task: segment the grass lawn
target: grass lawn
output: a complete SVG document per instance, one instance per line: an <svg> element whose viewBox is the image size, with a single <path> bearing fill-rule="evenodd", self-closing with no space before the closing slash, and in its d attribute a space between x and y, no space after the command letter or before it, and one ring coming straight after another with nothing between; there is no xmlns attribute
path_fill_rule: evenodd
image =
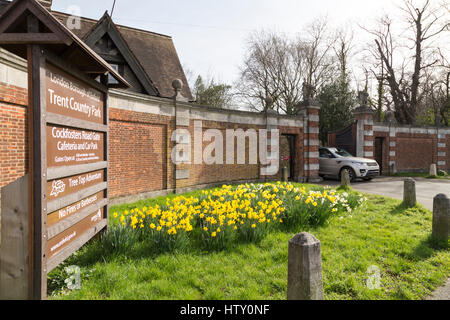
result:
<svg viewBox="0 0 450 320"><path fill-rule="evenodd" d="M241 299L286 299L288 240L296 233L307 230L321 240L323 276L325 299L424 299L436 287L443 284L450 275L450 252L448 243L440 246L430 241L432 213L420 206L406 210L398 200L367 194L368 201L349 216L332 218L326 225L306 230L274 231L257 244L241 243L230 249L222 251L203 251L195 247L180 253L170 253L150 254L144 242L127 255L103 255L98 241L93 241L70 258L64 265L79 265L82 271L81 289L63 293L59 290L48 298L53 299ZM381 288L369 290L366 285L367 268L376 265L381 271ZM64 283L61 265L49 275L49 288L55 288ZM142 201L137 204L112 208L111 212L144 205L150 205L164 202L165 198ZM195 192L188 195L199 194Z"/></svg>

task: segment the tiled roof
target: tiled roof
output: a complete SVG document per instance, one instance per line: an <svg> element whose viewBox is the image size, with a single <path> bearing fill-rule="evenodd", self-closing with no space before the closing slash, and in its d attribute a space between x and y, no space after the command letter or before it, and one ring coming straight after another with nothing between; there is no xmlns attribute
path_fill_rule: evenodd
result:
<svg viewBox="0 0 450 320"><path fill-rule="evenodd" d="M187 80L182 67L171 37L143 30L136 29L120 25L116 25L123 38L149 77L155 85L162 97L172 97L174 93L172 86L172 80L177 79L183 80L184 85L182 95L190 100L194 100L187 84ZM81 18L81 28L78 30L71 30L82 39L89 33L98 21L91 19ZM60 12L53 12L51 13L63 23L67 22L68 15Z"/></svg>
<svg viewBox="0 0 450 320"><path fill-rule="evenodd" d="M171 97L175 94L171 83L175 79L180 79L185 84L182 91L182 95L190 100L194 100L190 90L182 67L171 37L169 36L119 25L116 25L120 33L148 76L159 91L160 96L165 97ZM82 39L86 37L97 23L97 20L82 17L80 21L80 29L71 29L72 32ZM52 11L52 14L65 25L67 25L68 14ZM9 1L0 0L0 14Z"/></svg>

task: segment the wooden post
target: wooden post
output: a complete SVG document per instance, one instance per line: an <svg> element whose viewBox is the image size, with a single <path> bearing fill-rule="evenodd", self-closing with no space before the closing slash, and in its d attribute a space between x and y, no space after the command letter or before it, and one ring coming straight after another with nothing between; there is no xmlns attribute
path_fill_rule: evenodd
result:
<svg viewBox="0 0 450 320"><path fill-rule="evenodd" d="M38 300L46 297L47 285L46 258L46 207L46 145L45 130L46 122L45 118L46 106L45 62L40 45L27 45L28 77L28 89L29 137L30 181L29 185L30 195L30 246L31 250L30 255L30 298ZM39 33L39 20L33 15L29 15L27 19L28 33Z"/></svg>
<svg viewBox="0 0 450 320"><path fill-rule="evenodd" d="M25 175L1 189L2 197L1 209L2 217L0 255L0 300L27 300L29 297L29 261L31 249L29 242L30 231L29 218L29 193L27 192L29 183L29 176Z"/></svg>
<svg viewBox="0 0 450 320"><path fill-rule="evenodd" d="M104 98L104 103L103 110L105 117L105 121L104 123L107 127L105 143L104 150L104 158L107 162L107 166L104 173L104 179L107 183L107 187L104 191L104 198L107 199L109 198L109 175L110 171L109 158L110 134L109 121L109 108L107 107L108 103L108 91L102 91ZM107 223L106 227L103 231L98 234L98 239L100 240L103 233L107 232L109 228L109 204L106 204L104 211L104 217L108 223ZM101 83L106 89L108 84L108 75L101 75Z"/></svg>
<svg viewBox="0 0 450 320"><path fill-rule="evenodd" d="M31 284L30 298L38 300L45 298L47 289L46 254L46 238L47 234L46 225L46 160L45 112L46 112L45 60L43 56L39 45L29 45L28 50L29 78L29 105L28 103L30 135L29 133L30 181L29 187L30 191L30 225L30 238L32 251L30 255ZM32 18L31 24L38 23L36 17L30 16Z"/></svg>

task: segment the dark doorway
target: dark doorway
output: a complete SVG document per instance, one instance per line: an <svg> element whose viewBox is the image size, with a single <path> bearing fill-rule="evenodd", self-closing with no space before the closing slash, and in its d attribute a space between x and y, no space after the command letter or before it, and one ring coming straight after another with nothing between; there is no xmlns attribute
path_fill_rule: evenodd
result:
<svg viewBox="0 0 450 320"><path fill-rule="evenodd" d="M286 134L281 136L280 153L280 170L284 167L288 168L288 175L289 180L293 180L295 177L295 135Z"/></svg>
<svg viewBox="0 0 450 320"><path fill-rule="evenodd" d="M375 152L374 157L378 164L379 164L380 170L380 174L383 174L383 146L385 138L380 137L376 137L374 142L375 144L374 148Z"/></svg>
<svg viewBox="0 0 450 320"><path fill-rule="evenodd" d="M294 180L295 174L295 140L296 136L294 135L289 135L288 138L290 150L290 158L289 165L290 163L289 169L290 177L289 175L290 180Z"/></svg>

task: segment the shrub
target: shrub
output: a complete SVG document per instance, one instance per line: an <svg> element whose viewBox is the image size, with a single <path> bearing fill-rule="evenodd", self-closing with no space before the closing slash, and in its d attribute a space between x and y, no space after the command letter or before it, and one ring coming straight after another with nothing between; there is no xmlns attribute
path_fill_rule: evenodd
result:
<svg viewBox="0 0 450 320"><path fill-rule="evenodd" d="M448 175L448 173L444 170L438 170L438 176L442 176L447 177Z"/></svg>

